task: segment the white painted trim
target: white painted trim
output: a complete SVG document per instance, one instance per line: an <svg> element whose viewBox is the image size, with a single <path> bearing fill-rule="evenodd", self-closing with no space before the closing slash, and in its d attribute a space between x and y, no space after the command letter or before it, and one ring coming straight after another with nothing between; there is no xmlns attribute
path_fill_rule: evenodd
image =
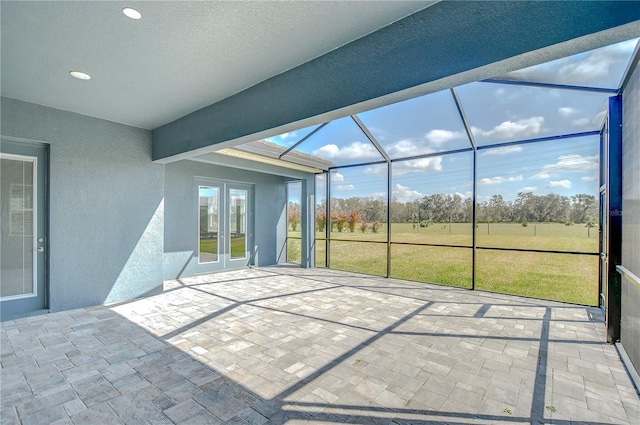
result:
<svg viewBox="0 0 640 425"><path fill-rule="evenodd" d="M637 276L633 273L624 267L620 265L619 265L615 267L619 274L620 274L624 277L631 283L640 286L640 277Z"/></svg>
<svg viewBox="0 0 640 425"><path fill-rule="evenodd" d="M635 387L637 393L640 395L640 376L635 368L621 342L618 342L614 344L618 351L621 359Z"/></svg>
<svg viewBox="0 0 640 425"><path fill-rule="evenodd" d="M17 142L29 144L43 144L50 145L50 142L41 140L30 139L3 135L0 134L0 139L15 142Z"/></svg>
<svg viewBox="0 0 640 425"><path fill-rule="evenodd" d="M208 186L209 185L198 184L197 189L197 254L197 258L198 264L213 264L220 263L220 222L222 198L221 193L224 188L224 184L221 185L219 184ZM201 262L200 257L200 188L214 188L217 190L218 204L218 223L217 252L217 256L215 261L209 261Z"/></svg>
<svg viewBox="0 0 640 425"><path fill-rule="evenodd" d="M228 265L249 260L251 257L249 250L249 239L253 240L255 231L255 221L250 221L255 213L254 197L255 195L255 183L201 176L196 175L193 179L196 184L197 197L197 208L198 220L196 237L198 265L203 265L222 264L222 270L226 269ZM199 187L216 187L220 189L218 221L218 260L210 262L200 262L199 223ZM244 257L231 259L230 218L230 211L228 211L229 201L229 189L245 190L247 194L246 205L245 224L246 228ZM221 244L230 244L222 248L228 248L228 252L224 253L224 257L220 254ZM221 220L224 220L225 227L221 229Z"/></svg>
<svg viewBox="0 0 640 425"><path fill-rule="evenodd" d="M32 156L4 153L0 153L0 159L7 159L33 163L32 172L32 185L33 189L32 200L32 277L33 293L22 294L4 297L0 297L0 301L6 301L20 299L38 297L38 271L37 244L38 206L38 178L37 180L38 161L37 157ZM10 140L10 138L2 136L5 139Z"/></svg>
<svg viewBox="0 0 640 425"><path fill-rule="evenodd" d="M224 179L202 176L198 176L194 176L194 180L200 184L218 184L216 185L233 184L253 186L255 183L233 180Z"/></svg>
<svg viewBox="0 0 640 425"><path fill-rule="evenodd" d="M236 262L249 259L248 247L249 231L249 220L250 200L251 192L249 188L236 188L228 187L230 185L227 185L227 196L228 203L227 207L231 208L231 201L230 190L236 190L245 192L245 211L244 218L245 232L244 257L231 258L231 236L230 232L231 226L231 213L230 209L228 210L227 221L228 226L227 230L229 234L228 242L229 246L229 263Z"/></svg>

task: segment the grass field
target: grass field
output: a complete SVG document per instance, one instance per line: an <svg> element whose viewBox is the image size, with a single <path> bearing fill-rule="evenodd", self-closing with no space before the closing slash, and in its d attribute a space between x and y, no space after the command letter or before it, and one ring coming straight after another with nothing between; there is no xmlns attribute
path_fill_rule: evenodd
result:
<svg viewBox="0 0 640 425"><path fill-rule="evenodd" d="M580 224L569 226L559 223L532 223L525 227L518 223L480 223L477 229L477 245L489 247L514 248L573 251L582 252L598 252L598 233L596 228L589 229ZM402 223L393 223L392 228L392 242L440 244L470 246L472 242L472 224L464 223L436 224L423 228L417 227L413 229L412 224ZM336 239L379 241L386 241L387 235L386 225L382 224L379 233L343 232L331 232L331 238ZM316 237L325 238L325 233L317 233ZM292 237L299 233L289 232Z"/></svg>
<svg viewBox="0 0 640 425"><path fill-rule="evenodd" d="M490 250L478 248L476 266L476 285L478 289L584 304L597 305L598 295L598 256ZM582 225L567 226L556 223L530 223L527 227L512 223L483 223L478 226L477 246L585 252L596 253L598 249L597 229L588 229ZM468 248L438 247L391 244L391 276L398 278L470 288L472 283L472 250ZM379 234L368 233L332 232L331 237L335 239L345 239L354 242L331 241L330 268L376 275L386 276L386 244L362 243L366 241L386 241L386 229L383 224ZM392 224L392 242L425 243L470 246L472 225L455 223L451 225L438 224L416 229L410 224ZM316 239L316 265L323 268L325 251L324 241ZM288 258L292 262L300 262L299 250ZM290 237L300 237L299 232L289 232ZM322 238L326 235L318 233L317 237Z"/></svg>
<svg viewBox="0 0 640 425"><path fill-rule="evenodd" d="M245 236L235 236L231 238L231 254L232 258L242 258L246 256ZM200 253L217 254L218 252L218 241L215 237L210 239L200 239Z"/></svg>

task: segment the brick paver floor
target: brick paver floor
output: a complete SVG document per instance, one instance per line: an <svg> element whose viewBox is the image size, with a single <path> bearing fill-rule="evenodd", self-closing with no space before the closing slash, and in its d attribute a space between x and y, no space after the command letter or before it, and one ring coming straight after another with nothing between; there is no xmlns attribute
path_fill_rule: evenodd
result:
<svg viewBox="0 0 640 425"><path fill-rule="evenodd" d="M606 344L602 313L598 309L347 273L333 270L274 267L225 272L166 282L164 294L111 306L98 306L2 322L1 339L1 424L61 424L319 424L338 423L389 424L471 423L640 424L640 401L613 345Z"/></svg>

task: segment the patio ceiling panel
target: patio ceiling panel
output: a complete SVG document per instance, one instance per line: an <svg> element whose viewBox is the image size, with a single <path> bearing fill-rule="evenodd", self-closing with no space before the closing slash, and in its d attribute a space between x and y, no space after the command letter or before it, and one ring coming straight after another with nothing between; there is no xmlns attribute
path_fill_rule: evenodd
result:
<svg viewBox="0 0 640 425"><path fill-rule="evenodd" d="M595 2L532 2L510 1L498 2L449 1L438 3L319 57L188 115L153 131L153 159L162 162L177 160L275 135L353 114L401 100L502 74L574 53L637 37L640 9L632 2L599 1Z"/></svg>
<svg viewBox="0 0 640 425"><path fill-rule="evenodd" d="M456 88L477 145L482 146L560 135L596 131L601 128L607 109L607 101L610 94L553 89L546 87L535 87L484 83L480 82L469 84Z"/></svg>
<svg viewBox="0 0 640 425"><path fill-rule="evenodd" d="M615 89L619 88L626 68L640 39L636 38L629 40L541 64L510 72L497 77L504 80L530 82Z"/></svg>
<svg viewBox="0 0 640 425"><path fill-rule="evenodd" d="M330 161L339 166L380 161L384 161L384 158L365 134L351 117L346 117L331 122L318 131L294 149L286 154L281 158L287 160L300 153L314 156L326 161Z"/></svg>
<svg viewBox="0 0 640 425"><path fill-rule="evenodd" d="M358 114L359 117L380 143L392 159L467 148L471 146L450 91L446 90L401 102Z"/></svg>

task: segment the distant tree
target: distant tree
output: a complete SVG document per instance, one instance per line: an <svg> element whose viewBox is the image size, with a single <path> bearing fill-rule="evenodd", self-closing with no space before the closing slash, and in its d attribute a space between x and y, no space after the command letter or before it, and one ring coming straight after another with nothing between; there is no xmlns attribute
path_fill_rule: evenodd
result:
<svg viewBox="0 0 640 425"><path fill-rule="evenodd" d="M363 220L368 222L379 221L386 221L387 211L386 200L379 198L368 197L365 201L360 209L361 215Z"/></svg>
<svg viewBox="0 0 640 425"><path fill-rule="evenodd" d="M473 221L473 199L469 198L466 198L463 203L462 208L462 222L469 223Z"/></svg>
<svg viewBox="0 0 640 425"><path fill-rule="evenodd" d="M324 231L326 227L327 217L325 210L318 210L316 213L316 231L322 232Z"/></svg>
<svg viewBox="0 0 640 425"><path fill-rule="evenodd" d="M534 209L536 221L541 222L563 222L567 220L570 204L569 200L566 196L550 193L552 194L540 195L534 197Z"/></svg>
<svg viewBox="0 0 640 425"><path fill-rule="evenodd" d="M506 201L502 194L495 194L485 201L477 202L475 208L478 222L515 222L519 223L552 222L564 223L570 221L581 223L598 219L598 207L596 197L585 194L579 194L569 197L551 193L538 196L531 192L519 192L514 201ZM472 222L474 206L472 198L464 198L458 194L439 193L424 196L419 199L403 202L394 197L391 201L391 223L411 223L421 227L427 224ZM331 198L332 227L341 233L347 226L351 232L355 232L359 222L387 222L387 207L386 200L380 197L354 197L346 199ZM322 224L322 216L316 214L316 229L326 228L326 219ZM356 210L360 216L352 216ZM318 209L327 202L323 200Z"/></svg>
<svg viewBox="0 0 640 425"><path fill-rule="evenodd" d="M292 231L297 231L299 226L301 222L301 205L293 202L288 202L287 214L289 226Z"/></svg>
<svg viewBox="0 0 640 425"><path fill-rule="evenodd" d="M362 233L365 233L367 230L369 226L368 223L363 221L364 222L361 222L360 228L359 228Z"/></svg>
<svg viewBox="0 0 640 425"><path fill-rule="evenodd" d="M598 214L597 207L596 196L585 194L577 194L572 196L571 197L571 201L569 217L571 220L577 223L585 223L596 219Z"/></svg>
<svg viewBox="0 0 640 425"><path fill-rule="evenodd" d="M361 218L359 209L354 209L350 211L349 211L346 216L348 224L349 229L351 233L354 233L356 229L357 225Z"/></svg>
<svg viewBox="0 0 640 425"><path fill-rule="evenodd" d="M487 205L487 209L488 221L495 222L499 222L506 221L510 219L510 213L511 207L508 203L504 201L502 195L498 194L492 196Z"/></svg>
<svg viewBox="0 0 640 425"><path fill-rule="evenodd" d="M519 192L516 199L513 204L513 214L517 222L523 222L536 221L534 215L534 203L535 205L534 197L535 195L531 192Z"/></svg>
<svg viewBox="0 0 640 425"><path fill-rule="evenodd" d="M347 218L346 214L342 211L336 210L332 210L331 215L331 219L332 223L335 227L338 232L342 232L344 229L345 225L347 222Z"/></svg>
<svg viewBox="0 0 640 425"><path fill-rule="evenodd" d="M374 233L378 233L379 229L381 225L379 221L374 221L371 226L373 234Z"/></svg>
<svg viewBox="0 0 640 425"><path fill-rule="evenodd" d="M391 215L392 222L397 223L403 223L410 222L410 215L407 211L411 203L405 203L398 201L398 199L394 197L391 202Z"/></svg>

